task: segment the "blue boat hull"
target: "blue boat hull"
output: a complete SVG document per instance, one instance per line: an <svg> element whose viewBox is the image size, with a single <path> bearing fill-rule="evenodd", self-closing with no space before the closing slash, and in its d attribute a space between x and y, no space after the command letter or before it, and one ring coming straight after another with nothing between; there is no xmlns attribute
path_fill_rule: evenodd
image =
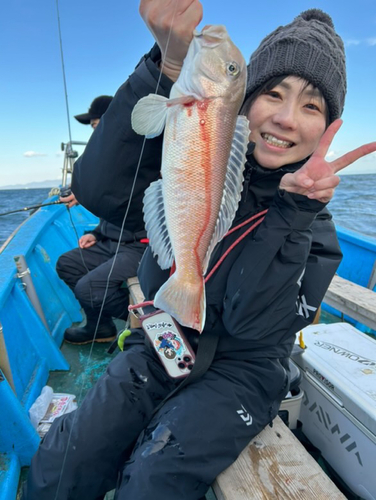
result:
<svg viewBox="0 0 376 500"><path fill-rule="evenodd" d="M64 252L77 246L77 240L85 231L96 226L99 220L81 206L75 206L69 213L65 205L54 205L40 209L27 219L12 236L0 254L0 317L3 354L0 358L4 366L0 367L7 372L7 377L0 369L0 402L1 412L0 439L0 500L15 500L21 466L28 465L39 444L39 437L29 420L28 411L48 380L50 370L69 370L69 365L60 351L64 330L74 322L82 320L79 304L70 290L57 276L55 269L57 259ZM21 255L24 256L45 317L47 321L47 326L40 318L32 304L17 273L14 257ZM46 201L54 201L56 197Z"/></svg>
<svg viewBox="0 0 376 500"><path fill-rule="evenodd" d="M343 254L343 258L337 272L339 276L364 287L369 287L374 291L376 291L376 279L371 288L370 283L372 273L376 271L375 267L376 263L376 239L368 237L357 232L344 228L340 226L336 226L339 243ZM345 316L344 319L358 328L361 332L370 333L376 336L376 331L369 328L353 320L352 318ZM343 318L341 312L323 303L322 308L331 314L339 318Z"/></svg>

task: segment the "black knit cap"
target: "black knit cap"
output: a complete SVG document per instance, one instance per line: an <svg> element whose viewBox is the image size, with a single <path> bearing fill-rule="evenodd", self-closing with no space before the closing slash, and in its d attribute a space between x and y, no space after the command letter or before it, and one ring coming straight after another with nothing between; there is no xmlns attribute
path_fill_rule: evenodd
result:
<svg viewBox="0 0 376 500"><path fill-rule="evenodd" d="M271 78L282 75L294 75L305 79L321 91L329 108L329 118L331 122L340 117L343 111L344 104L347 87L346 78L346 68L344 46L342 39L335 31L333 21L329 15L318 9L311 9L303 12L294 19L292 23L279 27L261 41L259 46L251 56L248 68L248 74L246 98Z"/></svg>
<svg viewBox="0 0 376 500"><path fill-rule="evenodd" d="M103 95L98 97L94 99L89 108L88 112L83 114L73 116L81 123L84 124L90 124L90 121L94 119L100 119L106 111L110 104L113 98L112 96Z"/></svg>

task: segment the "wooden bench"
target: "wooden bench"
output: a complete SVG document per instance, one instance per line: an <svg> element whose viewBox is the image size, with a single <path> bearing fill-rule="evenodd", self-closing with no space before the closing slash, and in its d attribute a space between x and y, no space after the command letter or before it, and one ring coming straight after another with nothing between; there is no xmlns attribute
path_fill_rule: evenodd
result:
<svg viewBox="0 0 376 500"><path fill-rule="evenodd" d="M344 314L375 330L376 330L376 293L369 289L361 286L335 275L324 298L324 302L338 310Z"/></svg>
<svg viewBox="0 0 376 500"><path fill-rule="evenodd" d="M219 475L213 485L213 489L218 500L345 500L346 498L337 488L317 463L309 454L280 418L276 417L273 423L273 427L267 426L259 435L255 437L231 466Z"/></svg>
<svg viewBox="0 0 376 500"><path fill-rule="evenodd" d="M345 500L345 498L279 417L273 421L273 427L269 426L253 439L234 463L226 470L219 475L213 485L213 489L218 500L268 500L273 499L284 500ZM143 302L144 298L136 277L127 280L131 300L135 304Z"/></svg>

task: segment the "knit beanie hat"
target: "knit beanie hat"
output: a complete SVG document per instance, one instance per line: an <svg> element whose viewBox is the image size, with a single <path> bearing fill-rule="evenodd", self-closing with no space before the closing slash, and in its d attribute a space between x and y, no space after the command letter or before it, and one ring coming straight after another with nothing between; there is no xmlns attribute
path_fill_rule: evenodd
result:
<svg viewBox="0 0 376 500"><path fill-rule="evenodd" d="M320 9L311 9L301 13L288 25L279 27L261 41L259 46L251 56L248 68L248 74L246 98L260 86L264 84L271 78L282 75L294 75L305 79L321 91L329 109L329 118L331 122L340 117L343 111L347 86L346 81L346 67L343 41L336 32L331 17Z"/></svg>

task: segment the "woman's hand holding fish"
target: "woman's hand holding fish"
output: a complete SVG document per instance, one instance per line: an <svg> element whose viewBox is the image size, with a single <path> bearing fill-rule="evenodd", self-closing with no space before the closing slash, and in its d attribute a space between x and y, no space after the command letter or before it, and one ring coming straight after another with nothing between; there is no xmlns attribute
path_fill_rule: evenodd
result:
<svg viewBox="0 0 376 500"><path fill-rule="evenodd" d="M328 203L333 197L336 186L339 184L340 180L336 173L354 162L360 158L376 151L376 141L359 147L331 162L326 162L325 157L335 135L342 124L342 120L336 119L328 128L323 135L316 150L307 163L293 174L285 174L281 180L279 188L294 193L304 195L311 199L315 199L323 203Z"/></svg>
<svg viewBox="0 0 376 500"><path fill-rule="evenodd" d="M139 10L142 17L160 47L162 55L162 70L172 81L176 81L180 73L181 68L189 46L193 36L193 31L201 21L203 12L201 3L197 0L141 0Z"/></svg>

